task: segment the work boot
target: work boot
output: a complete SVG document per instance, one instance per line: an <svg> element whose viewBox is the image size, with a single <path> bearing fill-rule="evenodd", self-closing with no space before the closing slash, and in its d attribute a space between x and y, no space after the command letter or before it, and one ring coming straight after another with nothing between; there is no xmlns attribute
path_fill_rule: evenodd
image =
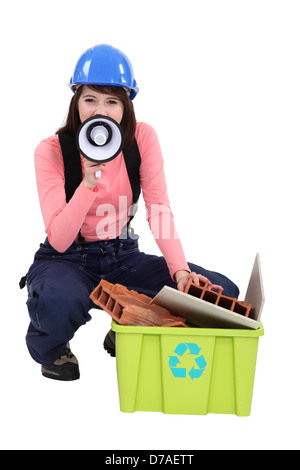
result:
<svg viewBox="0 0 300 470"><path fill-rule="evenodd" d="M42 375L45 377L50 378L55 380L68 381L76 380L80 378L79 368L77 359L71 351L69 342L62 352L62 353L54 363L45 365L42 365Z"/></svg>
<svg viewBox="0 0 300 470"><path fill-rule="evenodd" d="M104 340L103 346L106 351L113 357L115 357L115 332L110 329L106 336Z"/></svg>

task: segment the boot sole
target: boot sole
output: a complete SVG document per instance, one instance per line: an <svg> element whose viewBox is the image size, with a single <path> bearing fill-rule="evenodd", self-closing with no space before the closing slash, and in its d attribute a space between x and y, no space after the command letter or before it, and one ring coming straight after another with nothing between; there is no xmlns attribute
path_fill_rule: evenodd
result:
<svg viewBox="0 0 300 470"><path fill-rule="evenodd" d="M77 380L80 378L80 374L78 366L75 364L68 363L61 366L53 366L55 365L47 366L42 366L42 375L47 378L55 380L64 381L72 381Z"/></svg>

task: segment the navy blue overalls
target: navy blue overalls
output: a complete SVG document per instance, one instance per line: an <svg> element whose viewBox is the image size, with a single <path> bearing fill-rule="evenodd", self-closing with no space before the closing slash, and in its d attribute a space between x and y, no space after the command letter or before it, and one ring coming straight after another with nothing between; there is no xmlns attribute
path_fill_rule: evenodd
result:
<svg viewBox="0 0 300 470"><path fill-rule="evenodd" d="M28 299L27 304L31 322L26 337L28 349L33 359L40 364L53 363L60 354L63 348L73 337L77 329L91 319L89 312L90 308L96 308L89 296L102 278L112 283L118 283L138 292L153 297L166 285L176 288L176 283L171 279L165 258L140 252L138 245L138 236L132 234L132 229L128 227L128 236L106 241L85 242L81 236L62 254L53 249L48 240L42 243L27 274ZM80 157L75 144L75 138L71 136L63 137L59 135L64 157L67 202L82 179ZM140 193L139 174L140 158L135 140L132 147L123 150L128 173L133 192L133 202L136 203ZM225 296L238 297L238 286L221 274L207 270L188 262L191 271L204 275L214 284L222 285Z"/></svg>

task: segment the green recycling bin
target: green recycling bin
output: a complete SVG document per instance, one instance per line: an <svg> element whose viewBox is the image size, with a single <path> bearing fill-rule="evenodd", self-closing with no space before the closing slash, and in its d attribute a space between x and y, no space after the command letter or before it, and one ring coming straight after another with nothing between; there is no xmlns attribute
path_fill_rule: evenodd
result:
<svg viewBox="0 0 300 470"><path fill-rule="evenodd" d="M116 335L116 361L120 406L120 411L129 413L137 411L162 412L168 414L180 414L205 415L209 413L228 414L235 414L239 416L250 416L259 337L265 333L262 325L257 330L247 329L220 329L200 328L124 326L112 321L112 328Z"/></svg>

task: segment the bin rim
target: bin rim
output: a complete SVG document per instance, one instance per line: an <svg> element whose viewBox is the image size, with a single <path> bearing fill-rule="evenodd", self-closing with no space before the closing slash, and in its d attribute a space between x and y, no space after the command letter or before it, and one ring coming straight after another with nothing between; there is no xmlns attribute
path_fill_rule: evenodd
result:
<svg viewBox="0 0 300 470"><path fill-rule="evenodd" d="M111 325L113 331L117 333L136 334L168 335L201 336L246 337L258 337L264 335L264 329L263 324L257 329L240 329L210 328L188 327L190 328L180 327L168 327L150 326L128 325L123 325L119 324L113 319Z"/></svg>

